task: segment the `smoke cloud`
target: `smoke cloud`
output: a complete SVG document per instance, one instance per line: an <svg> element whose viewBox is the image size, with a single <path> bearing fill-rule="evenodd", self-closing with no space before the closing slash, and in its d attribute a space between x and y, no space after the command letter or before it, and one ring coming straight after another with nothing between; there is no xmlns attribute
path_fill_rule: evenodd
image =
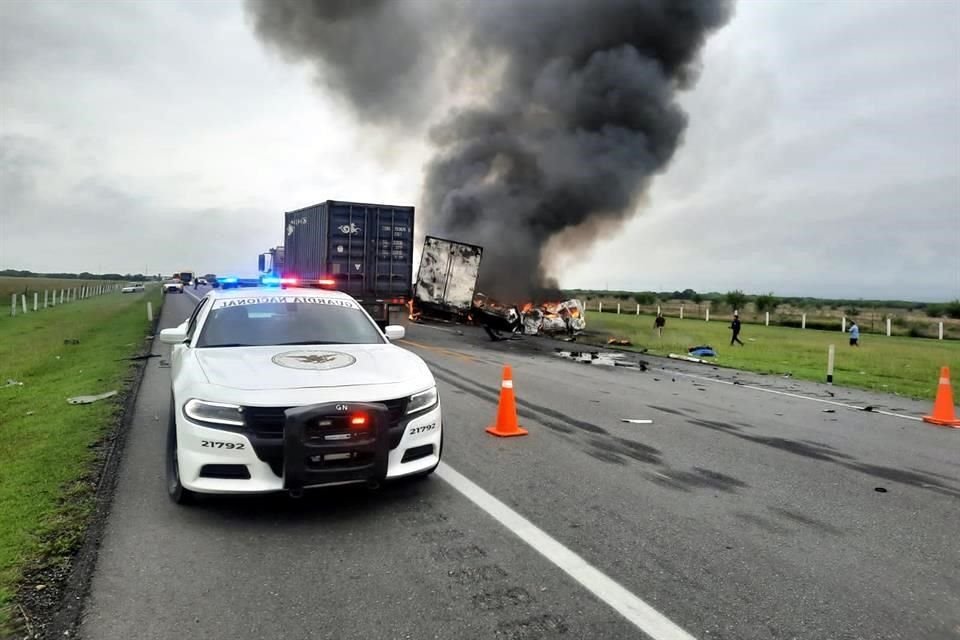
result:
<svg viewBox="0 0 960 640"><path fill-rule="evenodd" d="M457 3L375 0L248 0L248 8L259 37L291 60L312 62L327 85L341 93L362 120L389 127L407 126L431 111L430 89L445 80L439 59L454 57L457 74L488 78L489 91L473 94L429 129L435 152L426 169L421 211L426 214L428 233L485 246L479 289L495 297L512 301L536 295L550 285L550 270L562 268L564 257L545 255L551 239L571 260L601 234L615 232L635 211L652 178L665 169L681 143L687 120L675 97L696 80L698 55L708 35L728 21L733 7L729 0L491 0Z"/></svg>

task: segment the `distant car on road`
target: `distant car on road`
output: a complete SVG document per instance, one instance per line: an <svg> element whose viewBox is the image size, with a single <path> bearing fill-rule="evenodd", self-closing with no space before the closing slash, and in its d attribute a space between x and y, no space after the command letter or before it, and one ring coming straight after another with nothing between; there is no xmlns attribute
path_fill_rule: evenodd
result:
<svg viewBox="0 0 960 640"><path fill-rule="evenodd" d="M200 277L198 278L197 279L197 284L203 286L205 286L209 284L206 278Z"/></svg>
<svg viewBox="0 0 960 640"><path fill-rule="evenodd" d="M144 291L144 285L141 283L130 283L121 289L121 293L135 293Z"/></svg>
<svg viewBox="0 0 960 640"><path fill-rule="evenodd" d="M184 291L183 283L178 280L170 280L163 283L163 290L162 288L164 294L171 293L183 293Z"/></svg>
<svg viewBox="0 0 960 640"><path fill-rule="evenodd" d="M415 354L390 343L404 336L404 327L390 325L383 332L354 298L340 292L312 289L255 288L209 291L182 325L161 331L160 340L173 346L171 358L172 400L167 442L167 490L176 503L190 502L197 493L220 494L286 492L298 497L305 488L356 483L374 484L395 478L428 476L438 467L442 449L441 410L435 380L424 362Z"/></svg>

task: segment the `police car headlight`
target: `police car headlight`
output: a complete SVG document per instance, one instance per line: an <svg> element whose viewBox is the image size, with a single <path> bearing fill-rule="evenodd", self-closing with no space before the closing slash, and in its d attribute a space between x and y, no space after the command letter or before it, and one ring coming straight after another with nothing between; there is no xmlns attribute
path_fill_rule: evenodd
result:
<svg viewBox="0 0 960 640"><path fill-rule="evenodd" d="M438 393L436 387L434 387L425 391L412 395L408 400L406 413L409 414L420 412L433 407L438 403Z"/></svg>
<svg viewBox="0 0 960 640"><path fill-rule="evenodd" d="M193 421L218 425L242 426L245 424L241 406L237 405L204 401L196 399L190 399L183 407L185 415Z"/></svg>

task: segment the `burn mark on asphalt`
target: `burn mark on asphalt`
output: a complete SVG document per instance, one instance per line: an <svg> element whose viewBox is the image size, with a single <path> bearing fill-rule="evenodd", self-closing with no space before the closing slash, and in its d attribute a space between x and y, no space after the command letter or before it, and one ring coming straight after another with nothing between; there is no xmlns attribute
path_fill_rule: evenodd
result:
<svg viewBox="0 0 960 640"><path fill-rule="evenodd" d="M518 412L521 416L541 422L545 416L564 422L575 428L592 433L603 434L608 433L606 429L585 421L579 420L561 412L540 405L517 399ZM445 372L441 374L434 371L434 375L449 384L477 397L495 403L499 402L499 390L476 383L470 383L474 386L466 386L456 373L434 364L430 368Z"/></svg>
<svg viewBox="0 0 960 640"><path fill-rule="evenodd" d="M562 424L543 422L543 426L557 432L567 434L573 434L576 430L572 427L567 426Z"/></svg>
<svg viewBox="0 0 960 640"><path fill-rule="evenodd" d="M843 531L829 524L797 512L782 508L776 507L768 507L769 510L783 517L822 532L837 535L843 535Z"/></svg>
<svg viewBox="0 0 960 640"><path fill-rule="evenodd" d="M509 606L516 606L529 603L534 600L529 593L521 587L508 587L494 590L474 595L472 599L473 606L478 609L486 611L503 609Z"/></svg>
<svg viewBox="0 0 960 640"><path fill-rule="evenodd" d="M714 430L734 433L740 431L739 427L726 423L711 420L699 419L691 419L686 421L690 424Z"/></svg>
<svg viewBox="0 0 960 640"><path fill-rule="evenodd" d="M476 567L465 567L455 570L448 571L448 576L452 578L460 585L468 585L477 584L504 579L509 575L501 566L495 565L484 565Z"/></svg>
<svg viewBox="0 0 960 640"><path fill-rule="evenodd" d="M650 464L660 464L661 460L660 454L660 450L645 444L618 437L614 437L613 441L618 444L621 449L619 452L635 460ZM592 439L592 442L596 445L600 439Z"/></svg>
<svg viewBox="0 0 960 640"><path fill-rule="evenodd" d="M621 465L625 465L626 463L622 456L604 449L591 448L586 450L587 454L596 459L604 462Z"/></svg>
<svg viewBox="0 0 960 640"><path fill-rule="evenodd" d="M765 518L747 513L739 512L734 514L738 519L751 524L767 532L779 535L786 535L790 533L790 530L781 526L774 522Z"/></svg>
<svg viewBox="0 0 960 640"><path fill-rule="evenodd" d="M501 623L497 626L496 637L508 640L540 640L557 635L567 634L568 627L563 617L547 614L539 616Z"/></svg>
<svg viewBox="0 0 960 640"><path fill-rule="evenodd" d="M648 405L649 408L665 413L681 416L685 416L688 412L684 410L670 408L654 405Z"/></svg>

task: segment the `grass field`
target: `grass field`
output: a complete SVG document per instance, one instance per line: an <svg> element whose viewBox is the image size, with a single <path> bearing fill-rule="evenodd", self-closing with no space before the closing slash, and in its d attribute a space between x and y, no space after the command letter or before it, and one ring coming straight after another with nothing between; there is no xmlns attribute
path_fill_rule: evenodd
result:
<svg viewBox="0 0 960 640"><path fill-rule="evenodd" d="M63 563L80 540L93 503L91 482L83 482L95 453L90 447L110 426L121 406L116 398L87 405L68 405L68 396L96 394L115 389L122 390L129 382L131 367L127 357L143 350L148 327L144 302L150 299L158 310L161 302L159 288L154 287L141 294L110 294L15 317L0 314L0 514L0 637L10 620L10 605L16 584L25 571L44 563ZM23 386L6 386L8 379L23 382ZM78 344L66 344L65 340L79 340Z"/></svg>
<svg viewBox="0 0 960 640"><path fill-rule="evenodd" d="M29 308L32 309L32 299L34 291L39 293L39 302L42 307L44 291L47 290L51 291L86 286L95 286L101 284L117 284L113 281L24 277L0 277L0 315L9 315L9 308L12 294L26 294Z"/></svg>
<svg viewBox="0 0 960 640"><path fill-rule="evenodd" d="M932 399L935 394L940 366L949 365L956 380L960 380L960 342L861 334L861 347L855 348L848 346L848 337L839 331L820 331L758 325L743 325L740 337L747 345L730 347L729 320L711 321L669 318L661 340L653 329L653 316L620 315L594 312L587 315L588 328L596 337L582 340L603 344L611 336L630 339L634 349L647 348L650 353L665 355L669 353L686 354L688 346L711 345L717 352L716 364L755 372L781 374L791 373L795 378L819 381L825 380L828 345L836 344L835 384L885 391L919 398Z"/></svg>

